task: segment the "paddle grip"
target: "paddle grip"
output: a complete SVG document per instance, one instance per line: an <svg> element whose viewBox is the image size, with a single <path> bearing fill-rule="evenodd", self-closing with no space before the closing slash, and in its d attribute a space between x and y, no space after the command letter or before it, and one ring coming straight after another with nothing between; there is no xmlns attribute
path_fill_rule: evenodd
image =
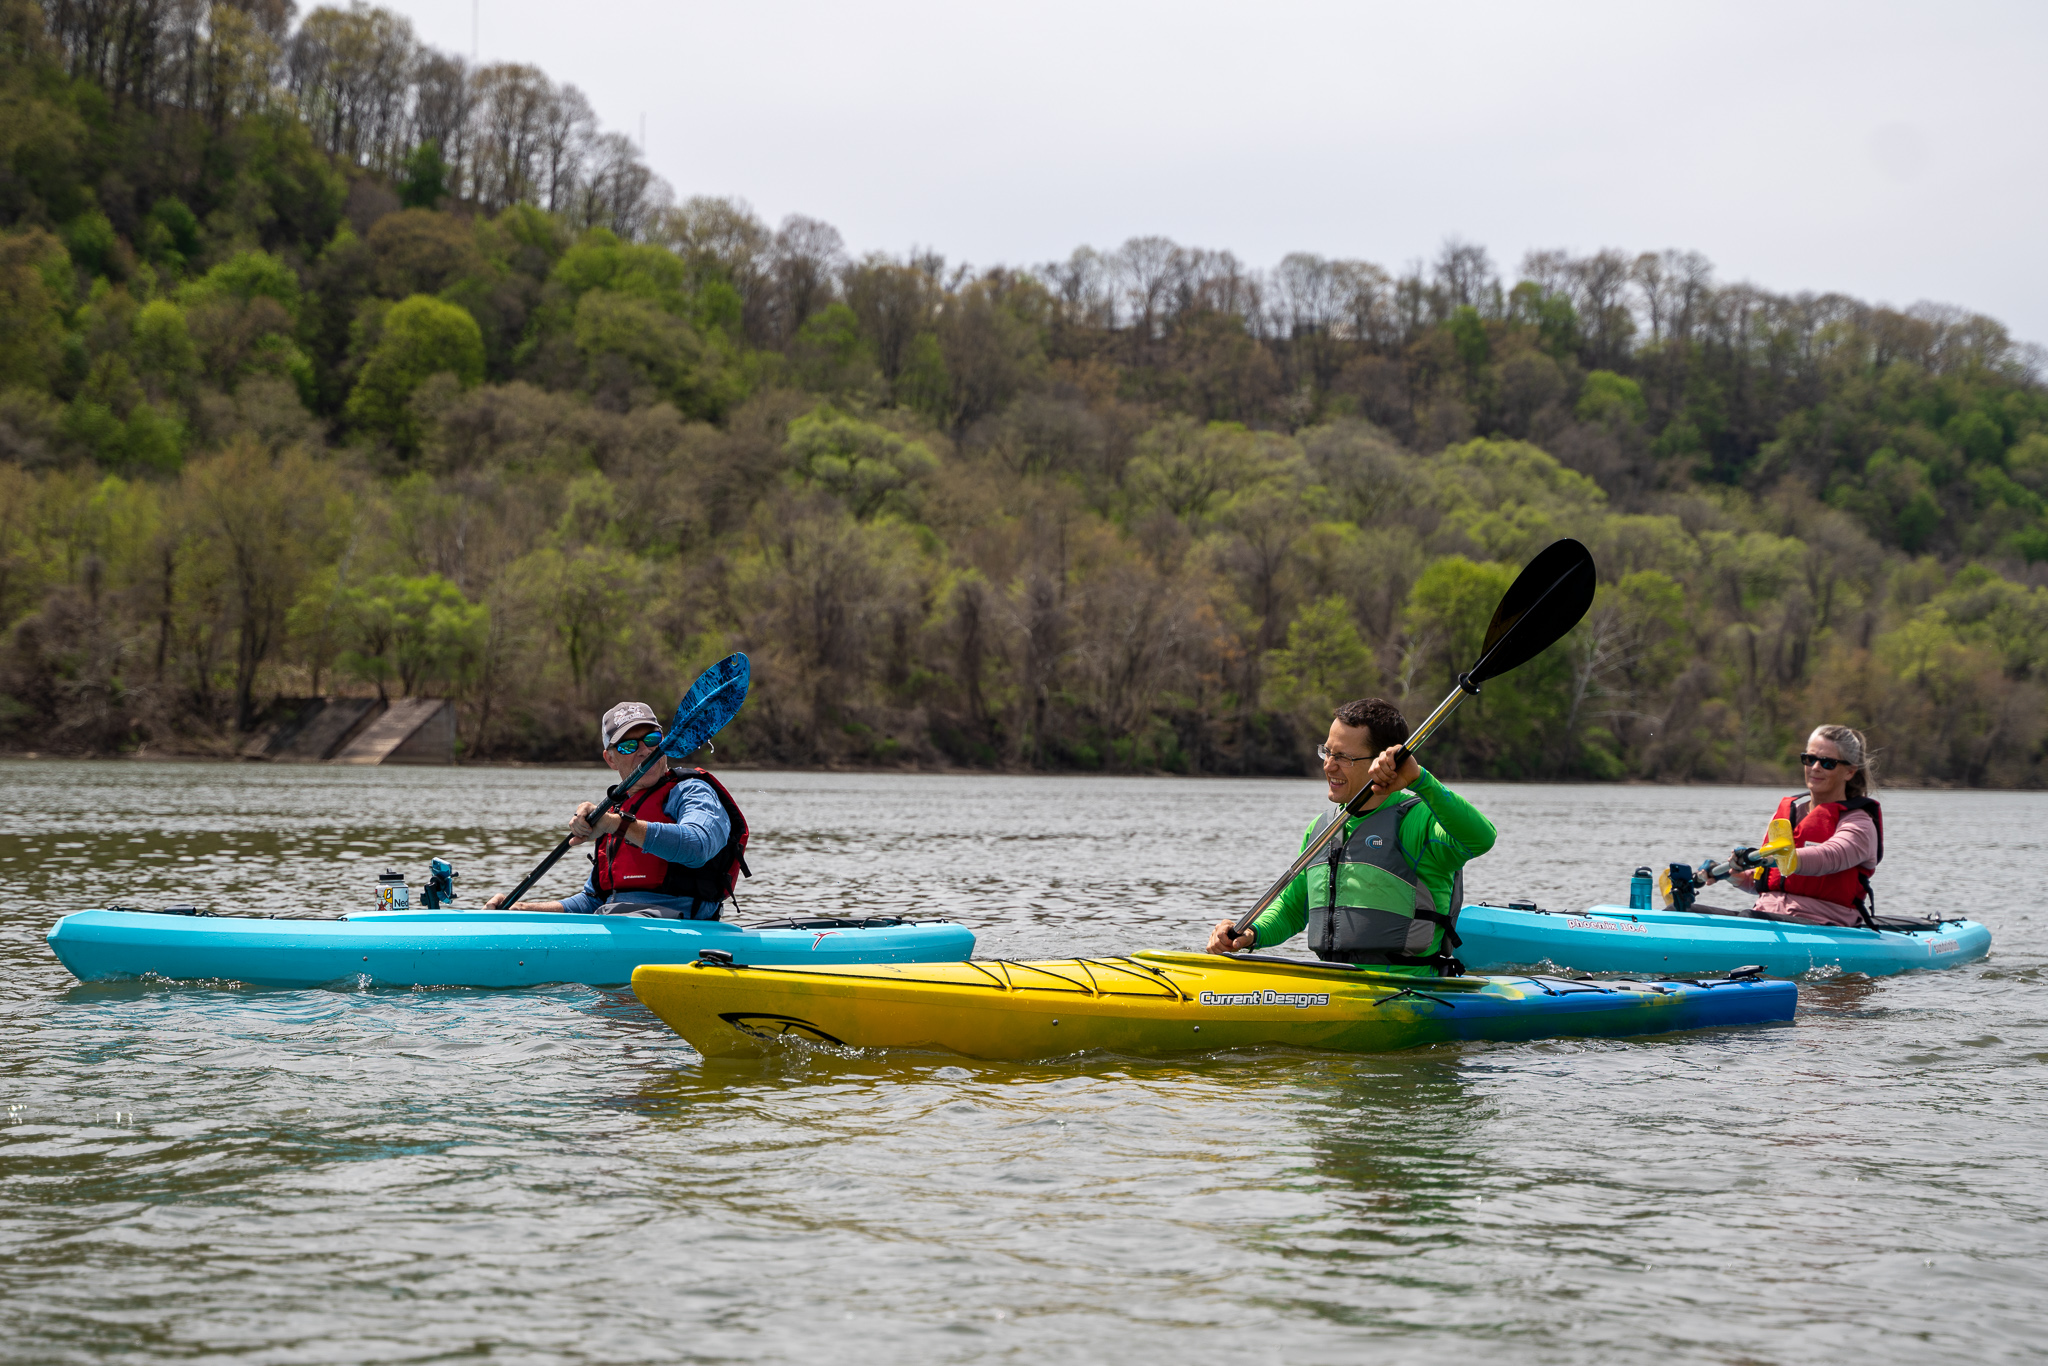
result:
<svg viewBox="0 0 2048 1366"><path fill-rule="evenodd" d="M1758 850L1754 847L1744 847L1734 850L1729 859L1723 862L1707 861L1700 866L1700 876L1707 881L1716 881L1728 878L1737 872L1754 871L1768 865L1770 860L1758 857Z"/></svg>
<svg viewBox="0 0 2048 1366"><path fill-rule="evenodd" d="M1360 813L1364 805L1378 789L1377 784L1369 781L1365 788L1347 804L1347 813L1354 816ZM1414 756L1409 746L1403 745L1398 749L1395 760L1397 770Z"/></svg>
<svg viewBox="0 0 2048 1366"><path fill-rule="evenodd" d="M1480 685L1472 681L1471 672L1465 672L1457 676L1457 691L1449 695L1425 720L1400 748L1396 760L1397 768L1412 758L1414 749L1424 743L1467 696L1478 696L1481 690ZM1347 806L1347 812L1356 816L1378 786L1370 782Z"/></svg>

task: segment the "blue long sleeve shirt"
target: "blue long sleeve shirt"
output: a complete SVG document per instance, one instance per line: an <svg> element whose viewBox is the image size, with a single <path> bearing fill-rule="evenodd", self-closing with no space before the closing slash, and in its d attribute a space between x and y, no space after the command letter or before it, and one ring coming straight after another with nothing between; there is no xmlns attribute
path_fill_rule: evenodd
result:
<svg viewBox="0 0 2048 1366"><path fill-rule="evenodd" d="M685 780L670 790L662 806L668 822L648 822L645 850L656 858L690 867L702 867L723 848L731 832L730 821L715 792L703 781ZM592 913L605 903L605 897L597 890L593 874L582 891L562 901L565 913ZM694 900L638 891L631 894L632 902L682 908L687 916Z"/></svg>

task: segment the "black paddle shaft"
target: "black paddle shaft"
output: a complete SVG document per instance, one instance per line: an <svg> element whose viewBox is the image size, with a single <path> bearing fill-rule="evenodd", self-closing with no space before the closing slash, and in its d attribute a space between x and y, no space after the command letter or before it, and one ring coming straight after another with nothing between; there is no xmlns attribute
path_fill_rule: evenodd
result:
<svg viewBox="0 0 2048 1366"><path fill-rule="evenodd" d="M617 806L657 761L664 757L664 752L659 746L651 746L649 756L622 782L610 787L589 820L592 825ZM502 908L511 909L525 893L557 863L572 846L576 837L571 835L563 838L558 844L504 899Z"/></svg>
<svg viewBox="0 0 2048 1366"><path fill-rule="evenodd" d="M1523 664L1566 635L1583 617L1593 599L1598 580L1590 552L1577 540L1563 539L1551 544L1526 566L1502 598L1490 623L1478 661L1457 679L1457 685L1410 736L1398 755L1402 763L1438 729L1465 698L1480 693L1480 684ZM1370 783L1347 803L1342 817L1332 820L1317 839L1310 842L1257 902L1234 922L1234 933L1242 934L1325 849L1351 818L1362 813L1378 789Z"/></svg>

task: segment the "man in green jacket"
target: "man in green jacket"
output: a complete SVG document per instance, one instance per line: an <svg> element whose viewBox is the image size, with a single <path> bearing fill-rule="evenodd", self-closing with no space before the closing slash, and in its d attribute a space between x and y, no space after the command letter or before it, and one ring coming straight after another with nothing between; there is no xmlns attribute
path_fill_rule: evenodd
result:
<svg viewBox="0 0 2048 1366"><path fill-rule="evenodd" d="M1309 947L1323 960L1372 965L1426 975L1448 967L1452 946L1446 937L1462 900L1462 866L1493 848L1497 830L1483 815L1400 752L1409 728L1398 709L1381 698L1347 703L1335 713L1326 744L1318 747L1333 808L1313 822L1304 836L1302 848L1342 815L1342 807L1371 782L1378 790L1345 831L1240 935L1231 919L1218 922L1207 945L1210 952L1224 953L1276 946L1306 928Z"/></svg>

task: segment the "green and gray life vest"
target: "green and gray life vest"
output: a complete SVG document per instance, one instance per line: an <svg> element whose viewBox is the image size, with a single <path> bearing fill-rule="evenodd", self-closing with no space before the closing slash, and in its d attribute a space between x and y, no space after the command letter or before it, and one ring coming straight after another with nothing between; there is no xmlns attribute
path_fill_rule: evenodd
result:
<svg viewBox="0 0 2048 1366"><path fill-rule="evenodd" d="M1360 819L1348 838L1334 839L1326 855L1306 869L1307 944L1322 960L1361 963L1416 964L1432 963L1439 927L1445 932L1444 954L1459 945L1454 925L1462 900L1462 870L1454 878L1448 912L1439 911L1433 894L1409 860L1400 842L1401 822L1420 800L1419 796L1397 804L1390 803ZM1308 836L1311 842L1335 820L1347 819L1340 807L1321 817Z"/></svg>

